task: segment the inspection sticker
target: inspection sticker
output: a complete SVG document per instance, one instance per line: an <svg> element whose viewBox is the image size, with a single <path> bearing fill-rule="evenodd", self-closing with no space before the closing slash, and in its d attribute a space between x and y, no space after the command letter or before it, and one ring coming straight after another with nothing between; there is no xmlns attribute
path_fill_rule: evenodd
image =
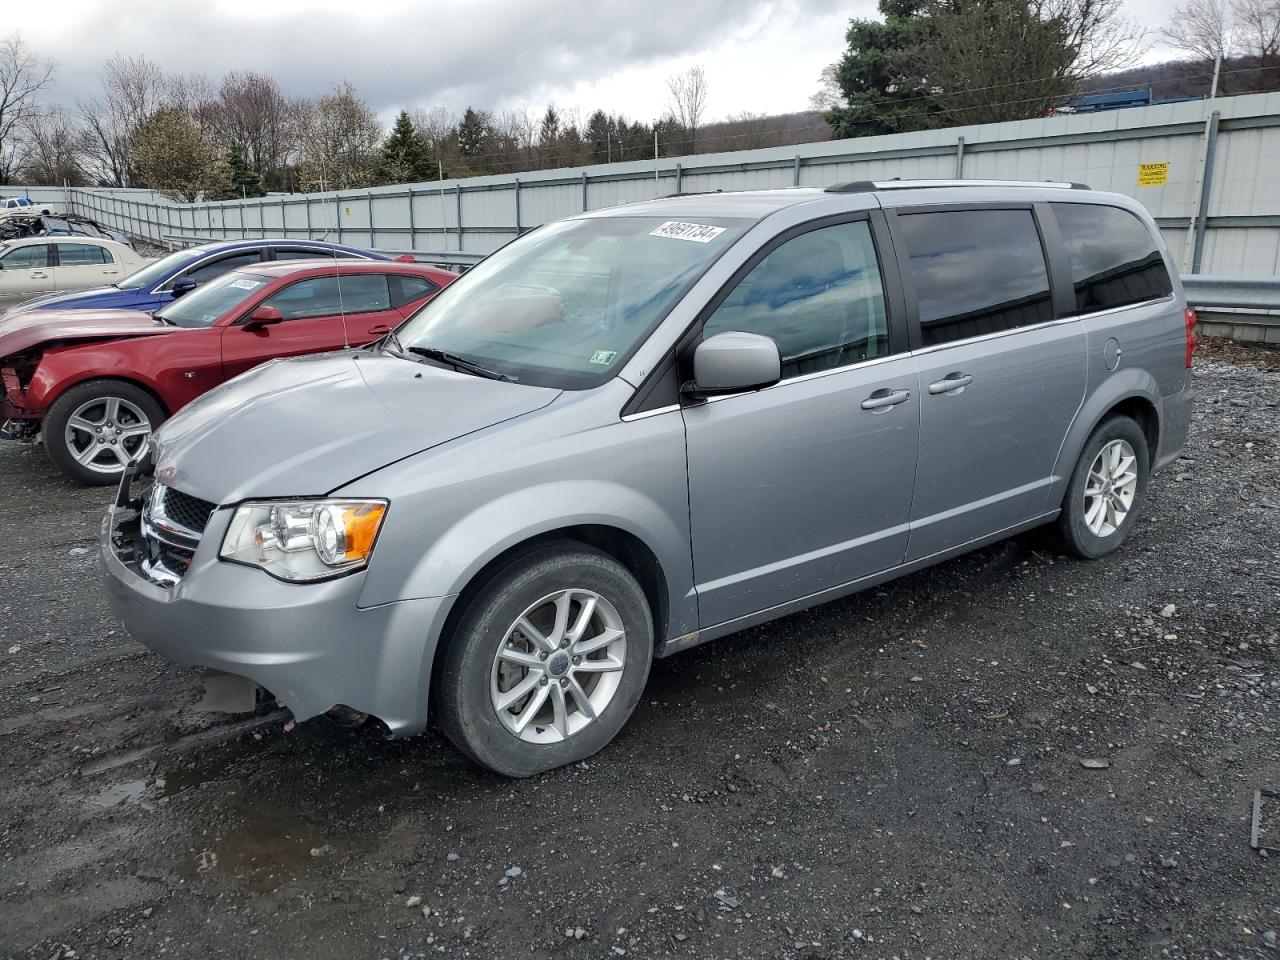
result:
<svg viewBox="0 0 1280 960"><path fill-rule="evenodd" d="M609 365L613 362L617 355L617 351L607 350L601 350L595 352L590 359L590 364Z"/></svg>
<svg viewBox="0 0 1280 960"><path fill-rule="evenodd" d="M246 290L253 290L263 282L247 279L238 279L231 282L230 286L234 288Z"/></svg>
<svg viewBox="0 0 1280 960"><path fill-rule="evenodd" d="M1169 167L1168 161L1152 163L1140 163L1137 184L1141 186L1167 186Z"/></svg>
<svg viewBox="0 0 1280 960"><path fill-rule="evenodd" d="M726 228L709 225L686 222L672 221L666 221L650 233L651 236L678 239L701 243L707 243L714 239L724 232Z"/></svg>

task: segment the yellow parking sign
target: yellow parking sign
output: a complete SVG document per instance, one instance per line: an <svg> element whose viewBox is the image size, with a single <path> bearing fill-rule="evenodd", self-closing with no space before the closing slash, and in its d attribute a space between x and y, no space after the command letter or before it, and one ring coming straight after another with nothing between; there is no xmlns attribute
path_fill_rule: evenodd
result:
<svg viewBox="0 0 1280 960"><path fill-rule="evenodd" d="M1169 162L1146 163L1139 163L1138 186L1163 186L1167 184L1168 176Z"/></svg>

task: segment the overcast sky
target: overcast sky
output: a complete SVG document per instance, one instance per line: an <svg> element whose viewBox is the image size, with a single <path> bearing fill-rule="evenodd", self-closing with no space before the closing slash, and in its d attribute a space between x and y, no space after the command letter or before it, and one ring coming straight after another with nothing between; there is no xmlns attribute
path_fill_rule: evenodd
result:
<svg viewBox="0 0 1280 960"><path fill-rule="evenodd" d="M95 0L2 0L4 33L17 29L30 46L58 62L56 98L67 102L96 92L98 65L111 54L146 55L168 70L204 72L215 79L232 68L273 74L289 95L317 95L346 78L385 119L407 105L517 109L526 105L539 111L549 102L586 113L598 106L649 121L665 111L665 77L692 64L703 64L710 81L707 115L711 120L746 110L776 114L805 109L822 68L839 57L848 19L875 15L875 0L433 0L295 0L285 4L248 0ZM1168 0L1128 0L1128 15L1150 29L1159 26ZM1156 46L1144 59L1165 59L1170 53Z"/></svg>

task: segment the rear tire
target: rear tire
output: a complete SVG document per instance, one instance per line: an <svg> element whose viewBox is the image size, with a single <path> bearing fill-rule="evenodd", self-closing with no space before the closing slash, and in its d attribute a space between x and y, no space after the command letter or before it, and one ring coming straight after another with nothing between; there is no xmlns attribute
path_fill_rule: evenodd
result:
<svg viewBox="0 0 1280 960"><path fill-rule="evenodd" d="M1071 477L1056 526L1057 541L1065 551L1085 559L1097 559L1115 551L1127 537L1144 500L1149 476L1149 456L1146 437L1141 427L1129 417L1116 415L1099 424L1087 441Z"/></svg>
<svg viewBox="0 0 1280 960"><path fill-rule="evenodd" d="M151 394L139 387L122 381L102 379L79 384L63 393L48 410L42 422L42 441L51 459L66 475L82 485L109 485L117 482L128 460L139 455L145 448L150 435L165 418L163 409Z"/></svg>
<svg viewBox="0 0 1280 960"><path fill-rule="evenodd" d="M653 620L644 592L630 572L607 554L573 541L540 547L497 573L467 605L453 631L434 678L433 702L440 728L459 749L481 765L506 776L527 777L590 757L609 743L623 727L642 695L653 653Z"/></svg>

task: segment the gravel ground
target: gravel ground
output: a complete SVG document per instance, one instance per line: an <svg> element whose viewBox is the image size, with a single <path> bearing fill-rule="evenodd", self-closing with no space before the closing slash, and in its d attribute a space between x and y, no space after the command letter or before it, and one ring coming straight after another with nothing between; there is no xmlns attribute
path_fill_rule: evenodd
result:
<svg viewBox="0 0 1280 960"><path fill-rule="evenodd" d="M619 741L593 760L528 781L508 782L474 769L435 734L395 743L318 720L285 734L279 716L232 722L190 715L198 677L142 650L112 621L98 591L94 536L106 494L62 483L38 447L0 446L0 609L0 957L55 958L767 957L771 958L1280 957L1280 860L1249 849L1252 792L1280 786L1280 377L1272 353L1213 345L1197 363L1198 414L1184 458L1158 477L1129 544L1100 563L1065 560L1031 535L656 664L644 701ZM1262 819L1280 846L1280 799Z"/></svg>

